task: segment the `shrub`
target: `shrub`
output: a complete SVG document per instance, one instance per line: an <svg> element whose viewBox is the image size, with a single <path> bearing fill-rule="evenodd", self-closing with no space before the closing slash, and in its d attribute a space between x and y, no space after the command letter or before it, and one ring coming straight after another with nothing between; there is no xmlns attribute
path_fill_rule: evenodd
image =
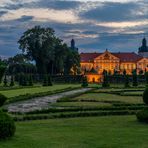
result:
<svg viewBox="0 0 148 148"><path fill-rule="evenodd" d="M85 75L82 80L82 87L87 87L88 85L87 77Z"/></svg>
<svg viewBox="0 0 148 148"><path fill-rule="evenodd" d="M140 122L144 122L148 123L148 108L147 108L143 109L143 110L138 112L136 116L137 116L137 118ZM143 94L143 99L144 103L148 105L148 88L147 86Z"/></svg>
<svg viewBox="0 0 148 148"><path fill-rule="evenodd" d="M2 106L5 102L7 99L4 95L0 94L0 106Z"/></svg>
<svg viewBox="0 0 148 148"><path fill-rule="evenodd" d="M145 72L145 74L146 84L148 84L148 72Z"/></svg>
<svg viewBox="0 0 148 148"><path fill-rule="evenodd" d="M6 66L4 65L0 65L0 84L2 80L2 79L6 69Z"/></svg>
<svg viewBox="0 0 148 148"><path fill-rule="evenodd" d="M138 86L138 79L136 70L134 71L133 72L133 86L136 87Z"/></svg>
<svg viewBox="0 0 148 148"><path fill-rule="evenodd" d="M11 80L10 85L11 87L14 86L14 78L15 77L11 76Z"/></svg>
<svg viewBox="0 0 148 148"><path fill-rule="evenodd" d="M20 74L18 75L19 79L18 78L19 81L19 85L22 86L23 80L22 74Z"/></svg>
<svg viewBox="0 0 148 148"><path fill-rule="evenodd" d="M29 78L29 86L33 86L33 82L32 75L30 75Z"/></svg>
<svg viewBox="0 0 148 148"><path fill-rule="evenodd" d="M4 87L5 87L9 86L6 84L8 83L6 75L5 76L3 82L4 83Z"/></svg>
<svg viewBox="0 0 148 148"><path fill-rule="evenodd" d="M125 69L124 68L123 75L126 76L127 74L127 73Z"/></svg>
<svg viewBox="0 0 148 148"><path fill-rule="evenodd" d="M144 122L148 123L148 109L146 109L148 108L144 109L141 111L140 111L136 114L137 118L140 122Z"/></svg>
<svg viewBox="0 0 148 148"><path fill-rule="evenodd" d="M110 85L109 84L107 71L105 69L103 73L104 79L103 80L102 87L109 87Z"/></svg>
<svg viewBox="0 0 148 148"><path fill-rule="evenodd" d="M13 119L5 113L1 112L0 113L0 139L5 139L13 136L15 132L16 129L15 126Z"/></svg>
<svg viewBox="0 0 148 148"><path fill-rule="evenodd" d="M22 86L27 86L27 78L25 74L23 73L22 72L19 76L19 85Z"/></svg>
<svg viewBox="0 0 148 148"><path fill-rule="evenodd" d="M26 74L24 74L23 77L23 82L22 86L27 86L27 79L28 79Z"/></svg>
<svg viewBox="0 0 148 148"><path fill-rule="evenodd" d="M125 88L126 88L130 87L129 80L129 76L127 75L125 75Z"/></svg>
<svg viewBox="0 0 148 148"><path fill-rule="evenodd" d="M50 74L48 77L48 86L52 86L53 85L52 82Z"/></svg>
<svg viewBox="0 0 148 148"><path fill-rule="evenodd" d="M46 74L44 77L43 84L43 86L48 86L48 78Z"/></svg>
<svg viewBox="0 0 148 148"><path fill-rule="evenodd" d="M144 103L148 105L148 86L147 86L143 94L143 99Z"/></svg>

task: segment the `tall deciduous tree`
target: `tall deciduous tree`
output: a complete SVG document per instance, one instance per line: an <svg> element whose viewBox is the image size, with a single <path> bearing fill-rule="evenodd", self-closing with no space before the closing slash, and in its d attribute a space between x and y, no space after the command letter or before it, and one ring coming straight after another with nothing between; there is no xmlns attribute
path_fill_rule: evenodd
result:
<svg viewBox="0 0 148 148"><path fill-rule="evenodd" d="M42 28L39 26L35 26L35 27L26 31L23 35L18 42L20 44L19 48L23 50L22 51L32 58L32 60L35 60L37 68L39 73L43 74L47 73L47 67L48 63L54 59L54 49L56 42L57 39L54 34L54 30L50 28Z"/></svg>
<svg viewBox="0 0 148 148"><path fill-rule="evenodd" d="M58 38L56 37L53 29L49 28L42 28L39 26L35 26L35 27L26 31L23 35L18 42L20 45L20 49L34 60L36 63L37 68L39 73L42 74L48 74L46 73L55 74L70 74L71 70L72 68L73 70L74 68L75 72L79 69L80 63L80 59L79 55L77 51L71 49Z"/></svg>

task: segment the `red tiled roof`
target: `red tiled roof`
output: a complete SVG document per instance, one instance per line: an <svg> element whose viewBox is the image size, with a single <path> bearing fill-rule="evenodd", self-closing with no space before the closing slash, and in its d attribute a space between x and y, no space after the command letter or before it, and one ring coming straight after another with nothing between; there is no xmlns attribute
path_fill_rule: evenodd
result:
<svg viewBox="0 0 148 148"><path fill-rule="evenodd" d="M91 62L97 57L102 54L100 53L82 53L80 54L81 62Z"/></svg>
<svg viewBox="0 0 148 148"><path fill-rule="evenodd" d="M136 62L140 60L141 59L143 58L137 54L133 52L129 53L122 53L118 52L120 53L112 53L113 55L119 58L121 62Z"/></svg>
<svg viewBox="0 0 148 148"><path fill-rule="evenodd" d="M112 54L118 58L119 58L121 62L136 62L142 59L142 57L133 52L129 53L125 53L120 52L116 53L110 53ZM82 53L80 54L81 60L81 62L93 62L94 59L104 53Z"/></svg>

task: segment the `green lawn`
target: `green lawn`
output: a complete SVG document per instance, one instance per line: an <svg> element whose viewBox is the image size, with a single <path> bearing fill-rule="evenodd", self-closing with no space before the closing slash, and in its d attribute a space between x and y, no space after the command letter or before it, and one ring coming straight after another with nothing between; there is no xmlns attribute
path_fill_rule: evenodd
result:
<svg viewBox="0 0 148 148"><path fill-rule="evenodd" d="M51 106L58 107L102 107L113 106L109 103L95 102L59 102L55 103Z"/></svg>
<svg viewBox="0 0 148 148"><path fill-rule="evenodd" d="M11 139L6 141L0 141L0 148L148 148L148 124L142 124L137 121L135 116L110 116L108 117L97 117L81 118L61 119L57 119L37 121L25 122L16 123L17 129L15 136Z"/></svg>
<svg viewBox="0 0 148 148"><path fill-rule="evenodd" d="M18 95L33 94L43 92L53 91L63 89L70 87L73 88L82 86L79 84L58 84L60 85L56 85L45 87L39 86L41 87L26 88L19 89L7 90L0 91L0 93L4 95L9 98L11 97L20 96Z"/></svg>
<svg viewBox="0 0 148 148"><path fill-rule="evenodd" d="M143 103L142 97L138 96L123 96L111 94L105 93L87 93L82 95L81 95L78 97L74 98L75 101L75 99L78 100L85 100L83 99L87 100L91 100L106 101L119 101L127 103L132 103L134 104L139 103Z"/></svg>
<svg viewBox="0 0 148 148"><path fill-rule="evenodd" d="M141 95L142 97L143 91L132 91L130 92L124 92L123 95Z"/></svg>
<svg viewBox="0 0 148 148"><path fill-rule="evenodd" d="M124 92L128 91L132 91L136 92L138 89L138 93L140 91L144 91L144 88L136 88L132 87L130 88L105 88L97 89L93 92L111 92L122 91L126 91Z"/></svg>

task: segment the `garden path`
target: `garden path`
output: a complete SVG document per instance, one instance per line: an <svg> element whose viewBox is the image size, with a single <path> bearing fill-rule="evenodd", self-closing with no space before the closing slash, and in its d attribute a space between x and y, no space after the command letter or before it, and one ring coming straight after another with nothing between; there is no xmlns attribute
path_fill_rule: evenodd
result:
<svg viewBox="0 0 148 148"><path fill-rule="evenodd" d="M7 108L8 112L14 113L18 112L16 113L24 113L33 111L38 110L46 109L50 107L50 103L54 103L58 101L57 100L61 98L66 97L77 94L86 92L92 89L90 88L80 88L82 89L73 90L69 91L56 94L55 94L48 96L34 98L29 100L21 101L14 103L9 104L3 107Z"/></svg>

